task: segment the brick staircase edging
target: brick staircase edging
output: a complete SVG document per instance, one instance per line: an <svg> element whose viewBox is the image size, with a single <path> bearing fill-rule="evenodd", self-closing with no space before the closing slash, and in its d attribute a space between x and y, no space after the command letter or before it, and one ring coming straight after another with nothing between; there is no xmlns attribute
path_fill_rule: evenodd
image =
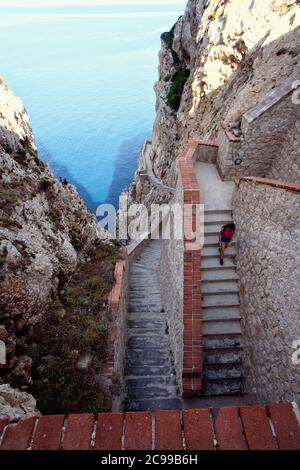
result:
<svg viewBox="0 0 300 470"><path fill-rule="evenodd" d="M110 407L112 411L119 411L123 400L123 389L124 365L126 342L126 327L127 305L127 295L129 279L129 261L127 248L123 248L120 252L120 258L116 264L114 274L115 281L108 298L109 314L108 341L107 342L108 347L105 364L102 370L102 380L107 396L110 397Z"/></svg>
<svg viewBox="0 0 300 470"><path fill-rule="evenodd" d="M95 450L99 451L130 450L282 450L300 450L300 403L282 403L264 406L258 405L213 409L205 408L193 410L176 410L168 411L119 413L55 415L29 418L16 424L9 424L7 420L0 417L0 450Z"/></svg>
<svg viewBox="0 0 300 470"><path fill-rule="evenodd" d="M292 182L276 180L266 178L258 177L254 177L248 176L250 177L243 177L239 178L236 182L236 186L239 187L241 183L246 182L252 182L256 184L262 184L270 186L275 188L287 190L296 192L300 192L300 183L296 183Z"/></svg>
<svg viewBox="0 0 300 470"><path fill-rule="evenodd" d="M200 246L196 249L191 247L191 240L185 237L183 248L183 345L183 370L182 374L183 392L184 397L198 396L202 389L203 353L201 297L201 251ZM186 144L178 158L178 173L179 183L176 188L181 188L183 204L196 205L200 205L200 190L195 170L194 165L199 155L201 146L212 147L219 147L216 143L212 141L190 138ZM191 214L187 214L184 210L183 221L183 225L186 233L196 227L196 212L193 210Z"/></svg>

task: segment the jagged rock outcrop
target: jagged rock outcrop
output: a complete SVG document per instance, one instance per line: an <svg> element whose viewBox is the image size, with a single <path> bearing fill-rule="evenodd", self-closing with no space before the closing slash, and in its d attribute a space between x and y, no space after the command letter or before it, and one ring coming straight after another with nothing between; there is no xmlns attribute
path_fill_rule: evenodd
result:
<svg viewBox="0 0 300 470"><path fill-rule="evenodd" d="M38 156L28 116L22 102L12 94L7 85L1 79L0 84L0 340L6 344L6 365L2 367L1 374L15 386L26 390L30 382L32 360L21 352L34 326L40 321L51 302L55 302L59 290L64 283L74 272L78 264L89 261L90 251L95 244L107 237L107 233L101 229L93 215L89 213L74 186L57 180L50 169Z"/></svg>
<svg viewBox="0 0 300 470"><path fill-rule="evenodd" d="M295 0L267 0L263 2L256 0L189 0L185 12L170 31L162 35L162 46L159 56L159 79L155 86L157 113L153 131L151 157L154 173L168 185L174 186L177 176L175 161L186 140L195 134L204 138L213 138L217 135L220 122L224 119L235 132L239 132L240 123L242 114L257 103L266 93L289 77L300 64L300 50L299 46L300 32L300 15L299 2ZM136 201L149 200L149 191L156 192L141 181L138 172L130 191Z"/></svg>
<svg viewBox="0 0 300 470"><path fill-rule="evenodd" d="M30 417L35 416L41 415L36 406L36 401L33 396L25 392L21 392L17 389L13 389L9 384L0 385L0 413L2 418L8 418L11 422Z"/></svg>

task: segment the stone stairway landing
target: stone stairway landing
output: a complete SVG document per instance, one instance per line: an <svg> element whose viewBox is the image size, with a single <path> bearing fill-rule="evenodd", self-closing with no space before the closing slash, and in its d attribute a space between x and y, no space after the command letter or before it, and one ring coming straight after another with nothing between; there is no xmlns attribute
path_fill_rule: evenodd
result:
<svg viewBox="0 0 300 470"><path fill-rule="evenodd" d="M124 406L126 411L136 411L166 409L177 409L181 408L170 351L169 342L161 301L161 297L157 271L161 250L161 240L152 240L131 266L130 277L129 307L128 316L128 338L125 377L127 392Z"/></svg>
<svg viewBox="0 0 300 470"><path fill-rule="evenodd" d="M242 359L242 335L240 323L240 307L238 281L235 264L236 249L234 245L225 252L224 263L222 267L219 262L218 235L221 227L232 220L230 209L216 210L205 210L205 227L204 246L202 252L202 302L203 324L204 356L203 396L217 396L240 395L244 394L244 377Z"/></svg>

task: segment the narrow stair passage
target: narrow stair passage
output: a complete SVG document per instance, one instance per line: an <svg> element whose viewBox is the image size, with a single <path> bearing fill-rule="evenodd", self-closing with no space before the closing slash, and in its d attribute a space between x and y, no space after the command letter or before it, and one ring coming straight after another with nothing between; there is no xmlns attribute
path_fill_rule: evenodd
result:
<svg viewBox="0 0 300 470"><path fill-rule="evenodd" d="M167 330L161 300L160 288L157 271L161 252L161 240L152 240L131 266L130 277L130 292L128 318L128 338L125 377L127 392L124 407L126 411L136 411L166 409L176 409L181 408L181 402L178 393L174 370L172 363Z"/></svg>

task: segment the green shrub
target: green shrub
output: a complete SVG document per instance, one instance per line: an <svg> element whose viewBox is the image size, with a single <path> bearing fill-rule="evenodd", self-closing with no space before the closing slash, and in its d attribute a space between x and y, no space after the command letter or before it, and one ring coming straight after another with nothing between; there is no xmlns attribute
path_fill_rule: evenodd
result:
<svg viewBox="0 0 300 470"><path fill-rule="evenodd" d="M77 219L81 219L83 215L83 213L82 209L79 208L75 210L74 214Z"/></svg>
<svg viewBox="0 0 300 470"><path fill-rule="evenodd" d="M17 202L18 198L16 193L12 190L14 189L9 187L0 186L0 197L1 201L5 202L8 204L13 205Z"/></svg>
<svg viewBox="0 0 300 470"><path fill-rule="evenodd" d="M4 265L6 260L6 256L0 255L0 267Z"/></svg>
<svg viewBox="0 0 300 470"><path fill-rule="evenodd" d="M166 32L162 33L161 38L162 41L164 42L168 49L171 49L173 44L174 36L174 31L173 34L171 33L172 29L170 32Z"/></svg>
<svg viewBox="0 0 300 470"><path fill-rule="evenodd" d="M70 235L71 243L74 248L77 252L81 250L82 248L82 244L81 242L74 232L71 232Z"/></svg>
<svg viewBox="0 0 300 470"><path fill-rule="evenodd" d="M99 381L107 356L108 346L108 330L111 319L110 311L108 305L108 294L114 282L114 267L112 261L119 253L119 249L113 244L106 245L100 242L93 244L89 253L91 262L79 264L76 271L70 279L61 278L59 296L53 299L47 311L39 324L35 325L29 343L24 348L23 354L32 356L33 362L32 377L33 383L29 391L37 400L37 406L43 414L86 413L102 412L107 411L111 397L102 387ZM120 387L120 381L117 376L113 380L111 393L119 393ZM89 359L84 367L81 366L81 360L86 357Z"/></svg>
<svg viewBox="0 0 300 470"><path fill-rule="evenodd" d="M173 48L174 33L176 25L176 23L175 23L169 32L166 32L161 35L161 40L165 43L167 47L170 51L172 55L174 65L178 67L181 63L181 61L178 55L174 49Z"/></svg>
<svg viewBox="0 0 300 470"><path fill-rule="evenodd" d="M39 166L41 162L38 156L35 156L34 159L35 164L38 166Z"/></svg>
<svg viewBox="0 0 300 470"><path fill-rule="evenodd" d="M75 288L69 287L67 289L66 288L65 299L68 305L72 307L75 307L77 304L78 296L77 289Z"/></svg>
<svg viewBox="0 0 300 470"><path fill-rule="evenodd" d="M46 178L43 178L40 182L39 186L39 190L45 192L46 192L51 185L52 184L50 180Z"/></svg>
<svg viewBox="0 0 300 470"><path fill-rule="evenodd" d="M122 386L122 382L120 376L115 371L112 376L112 384L110 388L112 395L119 396L121 393L123 388Z"/></svg>
<svg viewBox="0 0 300 470"><path fill-rule="evenodd" d="M67 186L69 184L67 179L65 177L64 179L60 178L59 178L61 183L65 186Z"/></svg>
<svg viewBox="0 0 300 470"><path fill-rule="evenodd" d="M172 84L170 88L169 92L167 96L167 102L170 107L176 112L179 108L181 101L181 99L184 88L186 82L189 77L190 73L188 69L178 70L173 76L172 79Z"/></svg>
<svg viewBox="0 0 300 470"><path fill-rule="evenodd" d="M107 398L100 392L96 376L91 373L90 369L80 370L77 366L79 357L75 354L69 354L58 357L46 357L40 361L39 367L34 369L34 382L30 392L38 397L38 405L44 414L62 413L60 414L79 412L83 410L90 413L102 411L107 411ZM91 366L96 367L95 363Z"/></svg>

